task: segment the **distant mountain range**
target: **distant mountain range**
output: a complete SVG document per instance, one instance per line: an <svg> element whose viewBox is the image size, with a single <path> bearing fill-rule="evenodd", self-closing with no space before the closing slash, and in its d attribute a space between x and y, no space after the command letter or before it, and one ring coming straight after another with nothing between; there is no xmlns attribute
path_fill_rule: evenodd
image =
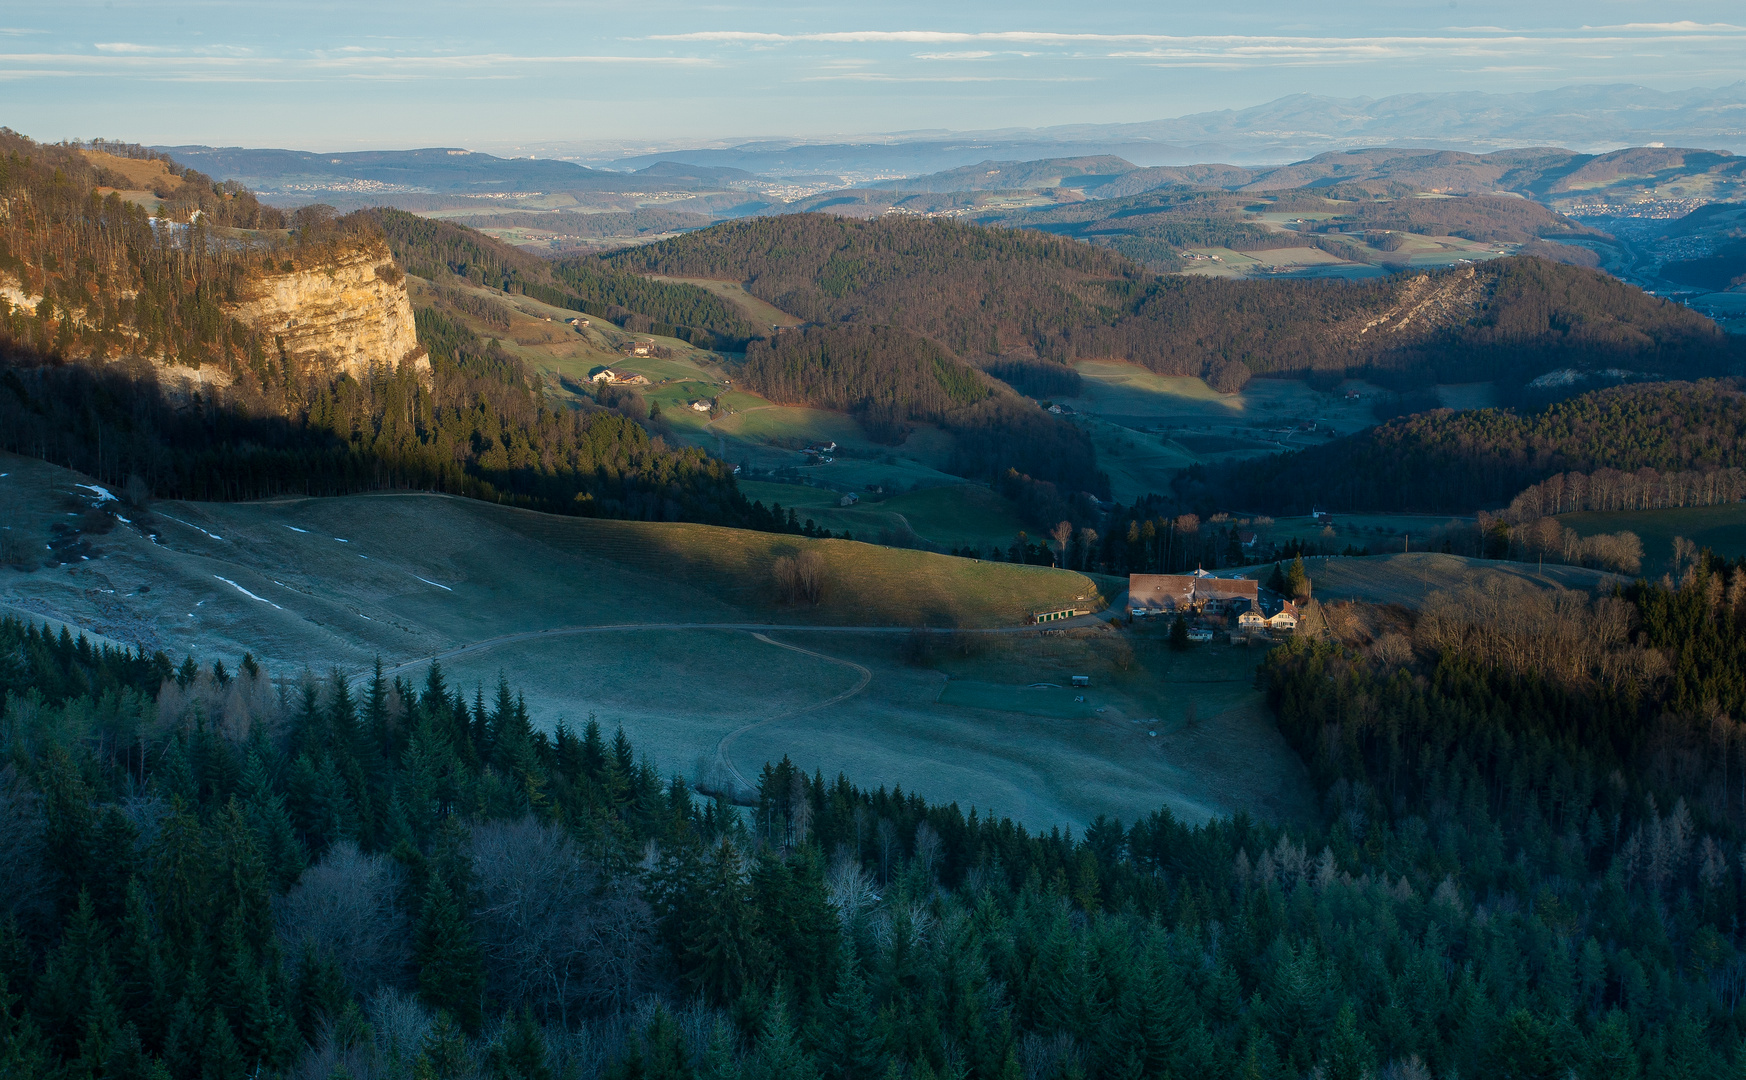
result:
<svg viewBox="0 0 1746 1080"><path fill-rule="evenodd" d="M450 194L545 191L645 192L657 191L720 191L759 181L755 175L732 167L702 166L662 160L632 172L599 170L561 159L505 158L459 148L429 148L400 151L370 151L327 154L277 149L218 148L192 145L155 147L180 162L215 177L238 180L255 190L270 195L328 191L445 193Z"/></svg>
<svg viewBox="0 0 1746 1080"><path fill-rule="evenodd" d="M758 174L828 172L867 180L948 170L990 160L1118 156L1141 166L1181 165L1214 160L1245 164L1281 164L1328 151L1382 145L1432 147L1480 152L1523 146L1558 146L1592 154L1629 146L1680 145L1746 153L1746 80L1724 87L1665 92L1628 84L1566 87L1530 93L1499 94L1479 92L1403 94L1379 98L1335 98L1299 93L1246 109L1214 111L1140 123L1067 125L1033 129L905 134L839 143L771 140L643 154L609 161L612 168L639 168L661 160L741 169Z"/></svg>

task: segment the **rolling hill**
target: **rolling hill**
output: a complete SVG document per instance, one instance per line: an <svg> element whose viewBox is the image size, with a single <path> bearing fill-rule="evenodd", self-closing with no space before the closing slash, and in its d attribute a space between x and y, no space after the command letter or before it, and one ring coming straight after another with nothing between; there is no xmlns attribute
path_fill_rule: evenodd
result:
<svg viewBox="0 0 1746 1080"><path fill-rule="evenodd" d="M968 358L1039 357L1065 363L1078 358L1120 356L1162 373L1204 376L1220 389L1238 387L1251 374L1361 373L1400 387L1501 378L1523 384L1549 371L1619 369L1681 377L1724 372L1737 362L1737 348L1707 319L1598 273L1532 259L1504 259L1438 274L1405 275L1360 282L1225 281L1155 276L1113 253L1054 238L943 221L892 217L865 223L815 214L733 222L603 259L615 271L743 281L750 293L814 323L869 322L905 326Z"/></svg>

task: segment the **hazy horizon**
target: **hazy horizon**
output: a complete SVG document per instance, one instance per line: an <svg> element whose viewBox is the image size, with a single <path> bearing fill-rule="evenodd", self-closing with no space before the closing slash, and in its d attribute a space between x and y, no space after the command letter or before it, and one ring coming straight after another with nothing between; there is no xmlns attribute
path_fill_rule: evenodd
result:
<svg viewBox="0 0 1746 1080"><path fill-rule="evenodd" d="M1635 2L1507 4L1493 0L1456 0L1408 9L1377 0L1311 13L1274 0L1234 12L1123 3L1065 14L1055 6L970 4L947 10L905 2L849 10L799 3L748 6L654 3L635 6L519 0L487 10L450 1L350 6L306 0L269 5L228 0L161 5L119 0L55 3L21 0L0 17L1 123L39 139L114 136L152 143L266 146L325 151L446 145L493 151L567 143L657 148L754 138L817 138L1149 121L1220 109L1241 109L1297 93L1343 98L1468 90L1508 93L1623 81L1665 91L1733 84L1746 72L1746 26L1728 20L1738 5L1705 0L1649 5Z"/></svg>

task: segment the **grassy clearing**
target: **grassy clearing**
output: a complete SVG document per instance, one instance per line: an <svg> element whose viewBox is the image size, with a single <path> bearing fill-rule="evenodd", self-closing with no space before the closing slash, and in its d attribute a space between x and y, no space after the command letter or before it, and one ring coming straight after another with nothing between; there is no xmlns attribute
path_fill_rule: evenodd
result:
<svg viewBox="0 0 1746 1080"><path fill-rule="evenodd" d="M159 531L159 544L126 525L89 537L91 560L28 573L0 569L0 603L55 616L116 638L170 651L236 656L246 649L281 664L325 658L362 667L374 655L404 659L507 633L564 626L634 622L776 621L848 625L1018 625L1035 608L1058 607L1098 593L1091 578L1051 569L976 562L922 552L694 525L590 520L546 515L442 496L396 493L236 504L163 503L134 519ZM30 459L7 457L0 467L0 509L31 551L43 551L51 526L90 505L72 486L86 478ZM770 567L777 557L806 549L817 551L827 566L825 595L817 607L786 608L776 603Z"/></svg>
<svg viewBox="0 0 1746 1080"><path fill-rule="evenodd" d="M1670 570L1673 538L1679 535L1728 558L1746 555L1746 502L1726 505L1623 512L1588 512L1561 516L1559 520L1583 537L1626 530L1636 533L1642 539L1644 551L1644 574L1653 579Z"/></svg>
<svg viewBox="0 0 1746 1080"><path fill-rule="evenodd" d="M1498 575L1538 586L1603 592L1624 579L1608 573L1576 567L1486 560L1436 553L1414 553L1351 558L1338 557L1305 559L1316 600L1348 600L1415 607L1432 591L1448 591Z"/></svg>

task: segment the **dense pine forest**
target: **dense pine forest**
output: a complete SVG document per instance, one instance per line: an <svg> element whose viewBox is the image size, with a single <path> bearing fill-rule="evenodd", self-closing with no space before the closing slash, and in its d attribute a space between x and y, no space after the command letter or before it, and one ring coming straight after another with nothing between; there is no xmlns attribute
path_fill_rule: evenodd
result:
<svg viewBox="0 0 1746 1080"><path fill-rule="evenodd" d="M754 806L703 801L597 726L545 728L510 687L452 687L434 665L418 684L381 675L271 678L250 657L201 663L117 651L14 621L0 622L0 820L0 1072L31 1077L567 1077L664 1078L1375 1077L1696 1078L1746 1071L1741 830L1746 821L1746 634L1746 566L1692 559L1677 590L1641 585L1615 598L1490 594L1432 599L1411 637L1294 642L1268 653L1258 676L1323 796L1318 820L1269 825L1244 816L1189 825L1164 812L1036 835L999 817L806 774L786 761L764 767ZM1547 602L1572 632L1545 635Z"/></svg>
<svg viewBox="0 0 1746 1080"><path fill-rule="evenodd" d="M1395 387L1501 378L1517 385L1551 369L1617 367L1678 378L1725 372L1738 360L1740 346L1703 317L1594 271L1529 259L1500 259L1467 269L1357 281L1225 281L1188 277L1158 277L1104 249L1040 234L901 217L856 222L817 214L741 220L603 258L618 271L743 280L754 294L813 323L868 322L907 327L970 359L1033 355L1057 361L1116 355L1164 373L1206 376L1219 389L1234 390L1251 374L1360 373ZM1377 332L1384 313L1398 320Z"/></svg>
<svg viewBox="0 0 1746 1080"><path fill-rule="evenodd" d="M1746 465L1746 398L1735 380L1708 380L1695 383L1656 383L1597 390L1535 410L1489 409L1457 412L1441 409L1401 418L1324 446L1211 472L1193 470L1180 484L1183 491L1217 495L1224 504L1265 508L1274 513L1305 513L1311 508L1469 513L1476 507L1502 507L1523 494L1518 518L1582 509L1641 509L1672 505L1700 505L1739 498L1736 487L1716 482ZM1583 474L1557 483L1557 493L1533 486L1565 473Z"/></svg>

